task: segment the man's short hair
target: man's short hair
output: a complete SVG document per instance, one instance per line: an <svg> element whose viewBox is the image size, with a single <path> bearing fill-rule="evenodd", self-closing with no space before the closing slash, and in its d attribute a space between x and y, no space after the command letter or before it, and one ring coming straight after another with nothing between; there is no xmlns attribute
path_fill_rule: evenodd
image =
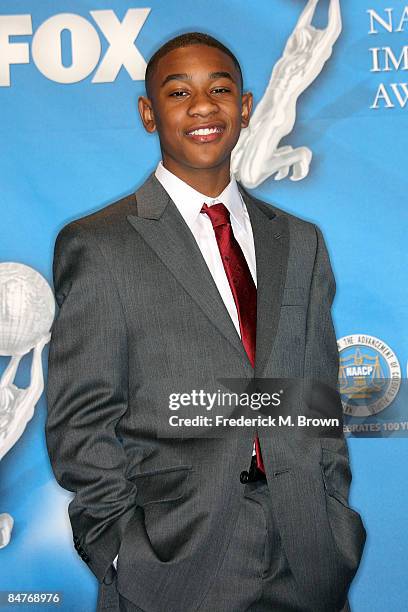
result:
<svg viewBox="0 0 408 612"><path fill-rule="evenodd" d="M158 61L169 52L178 48L196 45L203 45L219 49L231 58L239 72L240 78L241 92L243 89L243 77L241 67L235 55L228 48L215 38L207 34L198 32L187 32L171 39L162 45L151 57L147 65L145 75L145 82L146 92L149 98L151 91L150 86L153 74L157 66Z"/></svg>

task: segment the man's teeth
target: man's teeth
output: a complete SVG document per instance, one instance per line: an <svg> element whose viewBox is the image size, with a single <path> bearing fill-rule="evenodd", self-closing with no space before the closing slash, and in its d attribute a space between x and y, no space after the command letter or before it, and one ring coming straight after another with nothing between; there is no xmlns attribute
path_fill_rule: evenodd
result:
<svg viewBox="0 0 408 612"><path fill-rule="evenodd" d="M202 136L221 132L222 130L221 128L215 127L213 128L207 128L199 129L189 132L189 134L194 135L200 135Z"/></svg>

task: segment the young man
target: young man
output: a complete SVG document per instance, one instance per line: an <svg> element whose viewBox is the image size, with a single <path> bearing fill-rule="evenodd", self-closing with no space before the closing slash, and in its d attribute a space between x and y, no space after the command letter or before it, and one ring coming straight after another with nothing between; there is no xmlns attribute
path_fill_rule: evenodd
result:
<svg viewBox="0 0 408 612"><path fill-rule="evenodd" d="M98 609L156 612L335 611L348 609L347 592L360 560L366 534L359 515L347 505L350 476L345 438L301 438L253 428L234 436L167 436L170 394L201 389L220 389L220 379L314 379L336 388L338 369L337 347L330 312L335 286L322 234L317 227L253 198L230 175L230 154L251 116L252 94L243 92L241 71L235 56L218 41L204 34L190 33L169 41L152 56L146 71L146 95L139 98L139 109L144 128L159 135L163 160L136 193L64 227L56 239L53 280L60 311L54 325L49 355L47 443L53 467L60 485L76 493L69 509L76 549L100 582Z"/></svg>

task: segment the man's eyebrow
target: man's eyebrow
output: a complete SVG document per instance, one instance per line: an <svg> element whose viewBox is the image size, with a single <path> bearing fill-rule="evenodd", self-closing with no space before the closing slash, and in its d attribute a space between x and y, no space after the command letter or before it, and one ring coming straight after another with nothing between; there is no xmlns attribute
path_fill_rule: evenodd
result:
<svg viewBox="0 0 408 612"><path fill-rule="evenodd" d="M174 74L170 74L166 76L161 85L162 88L167 82L168 82L172 80L191 80L192 77L185 73L176 73Z"/></svg>
<svg viewBox="0 0 408 612"><path fill-rule="evenodd" d="M167 82L174 80L191 80L192 76L185 73L177 73L173 74L170 74L166 76L161 85L162 88ZM210 79L226 78L230 80L235 83L234 79L230 73L225 71L216 71L218 72L213 72L208 75Z"/></svg>
<svg viewBox="0 0 408 612"><path fill-rule="evenodd" d="M209 74L209 78L213 79L224 78L230 79L231 81L235 82L235 81L229 72L223 71L216 71L218 72L213 72Z"/></svg>

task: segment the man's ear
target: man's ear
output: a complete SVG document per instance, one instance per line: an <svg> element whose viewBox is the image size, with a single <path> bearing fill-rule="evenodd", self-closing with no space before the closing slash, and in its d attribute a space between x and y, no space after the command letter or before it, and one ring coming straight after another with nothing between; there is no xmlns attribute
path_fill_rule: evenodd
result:
<svg viewBox="0 0 408 612"><path fill-rule="evenodd" d="M156 126L152 104L150 99L144 96L140 96L138 100L138 108L141 119L145 129L150 133L156 131Z"/></svg>
<svg viewBox="0 0 408 612"><path fill-rule="evenodd" d="M242 99L241 122L241 127L244 128L248 127L252 110L253 104L253 95L250 91L242 94Z"/></svg>

